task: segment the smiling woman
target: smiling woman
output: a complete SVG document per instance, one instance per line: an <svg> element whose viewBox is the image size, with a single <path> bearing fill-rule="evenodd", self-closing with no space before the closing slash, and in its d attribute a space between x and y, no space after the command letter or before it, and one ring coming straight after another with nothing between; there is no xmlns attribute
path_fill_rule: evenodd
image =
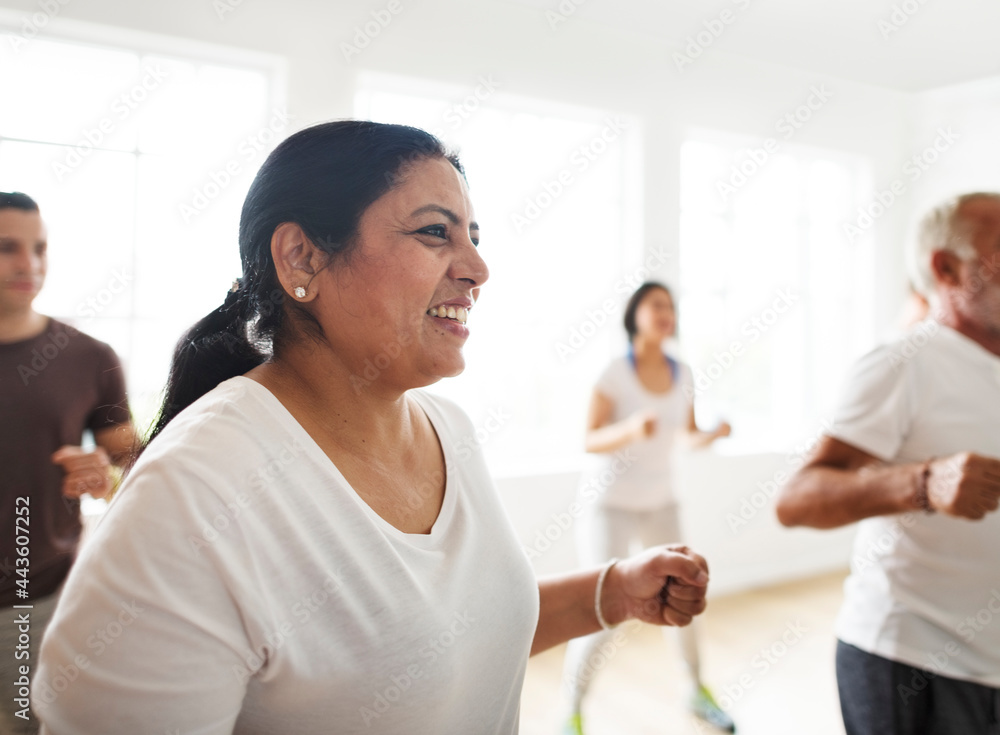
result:
<svg viewBox="0 0 1000 735"><path fill-rule="evenodd" d="M489 273L476 248L479 233L461 171L447 158L430 158L407 165L397 178L396 185L366 210L358 222L356 242L364 242L364 249L344 267L335 267L330 254L313 246L300 225L286 222L277 228L272 246L278 278L287 291L301 286L305 292L293 314L305 315L327 342L332 363L318 369L356 374L371 352L371 344L383 348L394 343L407 342L369 390L418 387L459 373L464 367L461 349L470 331L455 309L462 309L466 317ZM291 339L281 349L291 351L298 342Z"/></svg>
<svg viewBox="0 0 1000 735"><path fill-rule="evenodd" d="M377 731L381 733L517 732L520 691L529 654L630 618L666 625L685 625L704 609L708 565L686 547L662 547L608 566L539 582L513 534L479 451L455 452L474 427L456 405L418 389L463 370L468 315L489 273L476 248L479 234L461 167L433 136L414 128L344 120L303 130L279 145L261 168L247 196L239 229L243 273L222 306L193 327L177 345L160 418L151 438L74 570L45 641L33 702L46 731L57 735L170 731L209 733L312 733ZM91 646L94 631L116 630L98 652Z"/></svg>

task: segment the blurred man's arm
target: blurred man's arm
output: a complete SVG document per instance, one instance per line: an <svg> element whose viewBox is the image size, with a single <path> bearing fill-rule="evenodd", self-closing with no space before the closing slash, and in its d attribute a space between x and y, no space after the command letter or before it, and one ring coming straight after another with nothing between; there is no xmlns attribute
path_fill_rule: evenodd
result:
<svg viewBox="0 0 1000 735"><path fill-rule="evenodd" d="M134 425L130 422L107 428L98 430L94 434L96 444L106 451L111 462L118 467L125 467L130 460L137 444L137 435Z"/></svg>
<svg viewBox="0 0 1000 735"><path fill-rule="evenodd" d="M963 453L921 463L888 466L861 449L826 435L810 459L788 482L777 500L778 521L787 526L803 525L818 528L834 528L870 517L924 509L975 520L997 509L1000 496L1000 460L969 453Z"/></svg>
<svg viewBox="0 0 1000 735"><path fill-rule="evenodd" d="M77 498L84 493L88 493L95 498L105 497L114 486L114 482L112 466L124 467L128 462L135 447L136 433L133 425L129 423L94 431L94 435L97 446L92 452L77 446L66 445L57 450L52 456L52 461L62 467L65 472L62 489L63 495L70 498Z"/></svg>
<svg viewBox="0 0 1000 735"><path fill-rule="evenodd" d="M853 446L827 436L822 439L812 457L784 486L778 498L777 511L779 521L786 526L804 525L819 528L834 528L873 516L904 512L918 508L917 499L922 477L922 465L884 466L879 459Z"/></svg>

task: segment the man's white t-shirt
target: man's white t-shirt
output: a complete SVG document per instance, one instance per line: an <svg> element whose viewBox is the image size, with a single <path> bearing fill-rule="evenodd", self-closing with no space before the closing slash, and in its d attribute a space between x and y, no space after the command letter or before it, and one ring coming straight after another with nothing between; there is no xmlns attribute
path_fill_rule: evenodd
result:
<svg viewBox="0 0 1000 735"><path fill-rule="evenodd" d="M693 390L692 374L687 365L678 362L674 385L665 393L652 393L641 382L629 358L624 356L611 362L597 380L595 389L614 404L610 423L618 422L641 410L655 411L656 427L653 435L630 444L622 450L592 459L585 474L581 490L587 500L587 493L598 493L603 507L640 511L664 507L676 502L674 491L674 452L676 432L687 424Z"/></svg>
<svg viewBox="0 0 1000 735"><path fill-rule="evenodd" d="M953 678L1000 687L1000 513L992 512L979 522L917 511L904 514L869 518L860 523L852 557L852 573L845 585L845 599L837 624L838 638L871 653ZM836 415L833 436L891 464L914 463L967 451L1000 459L1000 358L961 334L932 320L916 326L903 339L867 354L854 369Z"/></svg>
<svg viewBox="0 0 1000 735"><path fill-rule="evenodd" d="M250 735L356 733L442 734L447 733L517 733L522 679L538 617L538 588L479 452L457 451L474 430L464 413L448 401L420 391L410 393L429 416L441 442L447 469L446 490L439 517L428 535L402 533L375 513L353 490L328 458L267 388L241 376L220 385L175 418L144 453L74 567L44 642L41 668L33 686L34 705L49 734L165 733ZM442 479L412 477L415 486Z"/></svg>

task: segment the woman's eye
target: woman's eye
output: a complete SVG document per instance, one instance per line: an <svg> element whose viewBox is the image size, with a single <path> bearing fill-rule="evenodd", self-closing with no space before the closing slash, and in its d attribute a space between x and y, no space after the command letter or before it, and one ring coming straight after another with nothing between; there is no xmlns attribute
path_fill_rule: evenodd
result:
<svg viewBox="0 0 1000 735"><path fill-rule="evenodd" d="M418 230L422 234L426 234L443 239L447 238L447 232L444 225L434 225Z"/></svg>

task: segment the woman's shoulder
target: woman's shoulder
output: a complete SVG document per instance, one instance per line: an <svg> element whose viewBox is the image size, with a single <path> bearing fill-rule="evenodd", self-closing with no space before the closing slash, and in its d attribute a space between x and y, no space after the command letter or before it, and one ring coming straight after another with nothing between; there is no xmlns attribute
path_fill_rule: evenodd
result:
<svg viewBox="0 0 1000 735"><path fill-rule="evenodd" d="M457 403L450 399L423 389L414 389L408 393L424 411L430 414L435 425L442 425L449 431L453 433L467 433L472 427L472 421L463 408Z"/></svg>
<svg viewBox="0 0 1000 735"><path fill-rule="evenodd" d="M181 411L148 446L128 474L115 500L128 505L159 505L208 508L227 503L235 496L255 489L260 475L275 472L278 467L283 475L292 472L306 472L311 463L302 461L309 456L308 441L269 404L269 400L278 401L264 387L247 378L238 377L224 382Z"/></svg>
<svg viewBox="0 0 1000 735"><path fill-rule="evenodd" d="M599 374L595 382L595 389L599 392L606 394L614 391L620 387L623 381L627 381L634 370L631 361L627 355L621 355L609 361Z"/></svg>
<svg viewBox="0 0 1000 735"><path fill-rule="evenodd" d="M244 462L248 452L258 453L265 447L290 434L292 430L270 403L276 400L265 388L249 378L238 376L222 383L198 399L178 414L149 445L142 455L133 472L148 464L169 458L171 464L204 463L220 468L231 464Z"/></svg>
<svg viewBox="0 0 1000 735"><path fill-rule="evenodd" d="M628 374L634 371L633 363L628 355L621 355L612 359L606 364L601 373L602 377L608 375L619 375Z"/></svg>

